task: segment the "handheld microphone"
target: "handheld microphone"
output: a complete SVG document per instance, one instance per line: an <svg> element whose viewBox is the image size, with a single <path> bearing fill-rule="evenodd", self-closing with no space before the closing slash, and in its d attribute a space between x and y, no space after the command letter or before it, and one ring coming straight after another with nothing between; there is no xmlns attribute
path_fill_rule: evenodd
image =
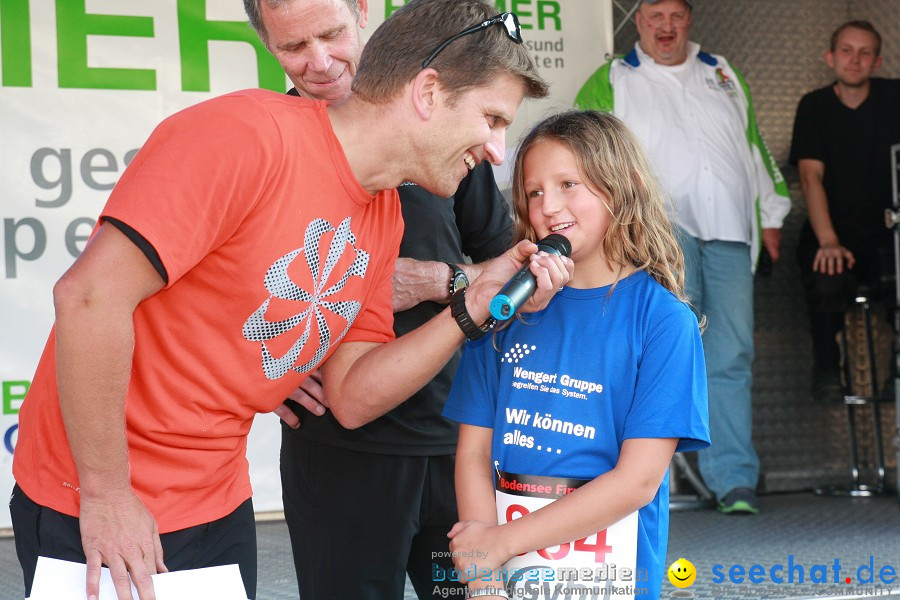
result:
<svg viewBox="0 0 900 600"><path fill-rule="evenodd" d="M495 319L502 320L508 319L529 299L536 289L536 280L530 269L530 260L505 284L492 300L490 304L490 312ZM571 244L565 236L558 234L551 234L537 242L538 251L569 257L571 251Z"/></svg>

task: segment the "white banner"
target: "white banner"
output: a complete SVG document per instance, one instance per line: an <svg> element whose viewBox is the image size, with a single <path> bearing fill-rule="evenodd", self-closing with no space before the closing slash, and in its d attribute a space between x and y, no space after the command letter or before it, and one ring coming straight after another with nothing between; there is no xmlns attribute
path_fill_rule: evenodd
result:
<svg viewBox="0 0 900 600"><path fill-rule="evenodd" d="M7 497L12 487L11 462L17 436L17 415L53 322L51 286L80 253L109 192L131 158L159 121L184 107L233 90L259 86L281 91L289 87L283 73L249 28L239 0L0 0L0 243L0 450L0 497ZM550 109L570 107L579 87L612 47L611 0L497 0L498 11L512 10L519 15L527 45L552 86L552 98L524 106L508 139L510 153L520 132ZM267 415L255 420L248 450L257 511L278 510L281 506L278 454L280 434L275 416ZM370 1L370 22L366 36L402 1ZM0 510L0 527L9 527L9 514ZM507 181L508 174L501 170L497 179Z"/></svg>

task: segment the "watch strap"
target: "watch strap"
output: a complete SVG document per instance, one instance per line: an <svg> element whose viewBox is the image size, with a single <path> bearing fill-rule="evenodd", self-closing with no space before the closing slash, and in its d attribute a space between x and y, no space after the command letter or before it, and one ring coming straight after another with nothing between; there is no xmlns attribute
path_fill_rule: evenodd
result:
<svg viewBox="0 0 900 600"><path fill-rule="evenodd" d="M451 297L450 306L452 316L468 340L473 341L479 339L492 330L498 321L494 318L490 317L480 326L476 325L471 318L466 308L465 301L465 294L466 288L462 288L454 293Z"/></svg>

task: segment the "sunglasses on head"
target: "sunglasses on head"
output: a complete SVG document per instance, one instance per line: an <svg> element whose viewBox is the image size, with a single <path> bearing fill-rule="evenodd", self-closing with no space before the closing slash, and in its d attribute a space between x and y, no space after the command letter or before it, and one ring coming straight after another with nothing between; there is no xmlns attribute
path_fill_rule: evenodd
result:
<svg viewBox="0 0 900 600"><path fill-rule="evenodd" d="M490 18L476 25L470 27L454 35L443 42L422 62L422 69L426 68L431 64L441 51L454 41L466 35L478 32L495 24L502 24L504 27L509 38L514 42L521 45L523 42L520 25L516 15L511 12L506 12Z"/></svg>

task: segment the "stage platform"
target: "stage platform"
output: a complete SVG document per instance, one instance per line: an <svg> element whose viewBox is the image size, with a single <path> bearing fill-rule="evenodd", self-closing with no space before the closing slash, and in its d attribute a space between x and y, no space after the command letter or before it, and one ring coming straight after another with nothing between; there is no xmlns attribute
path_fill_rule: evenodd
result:
<svg viewBox="0 0 900 600"><path fill-rule="evenodd" d="M695 565L698 575L695 583L687 590L698 600L718 598L729 599L789 598L793 600L808 599L883 598L900 599L900 501L894 495L865 498L823 497L810 493L762 495L762 514L755 516L726 516L709 509L672 512L667 565L682 556ZM294 600L298 597L286 526L282 520L258 522L260 581L257 600ZM23 597L21 573L16 559L13 538L0 538L0 598L18 600ZM729 573L734 565L741 566L746 577L753 565L761 565L765 582L730 583ZM827 575L829 584L811 584L810 579L813 570ZM878 572L887 575L892 569L895 573L893 584L881 584ZM783 571L775 570L775 578L784 576L785 584L771 582L770 574L776 565L785 566ZM871 559L875 583L860 583L858 576L867 577ZM677 590L664 579L663 599ZM833 584L835 559L840 565L839 584ZM714 568L718 565L724 581L715 584ZM788 564L794 564L794 583L788 583ZM405 600L415 600L412 588L408 586ZM802 567L804 581L800 583L798 573Z"/></svg>

